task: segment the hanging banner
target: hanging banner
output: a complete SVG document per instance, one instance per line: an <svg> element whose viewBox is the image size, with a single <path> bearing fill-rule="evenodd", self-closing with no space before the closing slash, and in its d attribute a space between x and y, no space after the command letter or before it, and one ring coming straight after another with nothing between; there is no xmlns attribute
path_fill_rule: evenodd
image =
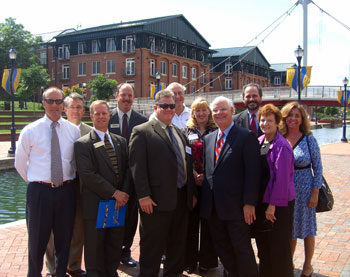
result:
<svg viewBox="0 0 350 277"><path fill-rule="evenodd" d="M342 105L344 105L344 92L343 90L339 90L338 93L337 101ZM346 104L349 105L350 103L350 91L348 90L347 89L346 98Z"/></svg>
<svg viewBox="0 0 350 277"><path fill-rule="evenodd" d="M298 84L297 81L297 68L296 66L294 67L287 68L286 84L290 86L290 87L296 91L297 91ZM307 66L305 67L301 67L301 91L310 83L311 79L311 74L312 66Z"/></svg>
<svg viewBox="0 0 350 277"><path fill-rule="evenodd" d="M2 87L9 93L11 93L10 86L10 79L11 69L4 69L3 74L2 83ZM15 69L14 70L13 75L12 86L13 92L17 92L16 91L18 87L21 73L21 69L19 68Z"/></svg>
<svg viewBox="0 0 350 277"><path fill-rule="evenodd" d="M158 89L156 85L152 84L150 86L150 97L154 99L155 99L156 95L158 91L157 89ZM159 91L164 90L166 88L166 84L165 83L161 83L160 86Z"/></svg>

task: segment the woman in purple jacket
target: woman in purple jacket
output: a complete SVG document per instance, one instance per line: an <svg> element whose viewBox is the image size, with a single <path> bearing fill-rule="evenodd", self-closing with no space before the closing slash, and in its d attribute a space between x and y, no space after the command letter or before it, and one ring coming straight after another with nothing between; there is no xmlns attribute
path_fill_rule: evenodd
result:
<svg viewBox="0 0 350 277"><path fill-rule="evenodd" d="M294 176L294 160L293 151L286 139L278 132L278 125L282 117L281 113L278 108L271 104L268 104L259 109L258 116L260 127L264 134L259 139L261 155L262 169L262 181L260 197L256 215L257 217L254 228L259 258L259 276L278 277L282 276L287 277L293 277L293 265L290 246L290 242L292 229L293 216L295 193L295 189L293 180Z"/></svg>

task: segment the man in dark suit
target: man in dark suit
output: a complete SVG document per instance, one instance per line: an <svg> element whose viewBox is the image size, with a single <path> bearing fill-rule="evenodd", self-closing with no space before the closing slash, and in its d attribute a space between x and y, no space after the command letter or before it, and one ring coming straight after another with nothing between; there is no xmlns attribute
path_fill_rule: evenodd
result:
<svg viewBox="0 0 350 277"><path fill-rule="evenodd" d="M110 200L115 199L115 207L118 208L125 205L128 199L130 191L127 142L124 138L108 132L108 124L110 117L108 103L102 100L97 100L92 103L90 107L90 116L94 126L93 130L88 134L75 141L74 148L78 172L83 184L82 193L82 210L83 214L85 239L84 241L85 249L84 253L85 257L85 264L88 276L93 277L118 276L117 269L119 265L124 232L124 227L115 227L99 229L96 228L96 221L99 204L101 200Z"/></svg>
<svg viewBox="0 0 350 277"><path fill-rule="evenodd" d="M146 117L132 109L132 105L134 100L134 90L133 86L127 83L122 83L118 85L115 95L115 98L117 102L117 107L112 111L109 126L109 131L112 133L123 136L127 141L129 143L130 136L133 128L138 125L148 121L147 117ZM136 267L136 261L131 256L131 248L137 227L138 219L137 199L134 190L130 195L127 207L128 212L126 220L125 231L122 253L121 262L126 265L132 267Z"/></svg>
<svg viewBox="0 0 350 277"><path fill-rule="evenodd" d="M254 83L251 83L244 86L242 94L244 104L247 109L236 115L234 115L233 120L235 123L237 125L244 128L249 129L255 133L257 137L261 136L263 134L259 126L259 123L257 118L257 114L260 106L262 102L262 90L259 85Z"/></svg>
<svg viewBox="0 0 350 277"><path fill-rule="evenodd" d="M130 154L130 167L140 208L140 277L154 277L158 275L161 257L165 249L167 257L164 267L164 276L177 276L183 272L188 213L193 207L196 201L193 175L191 151L185 136L180 130L171 123L175 112L174 93L164 90L157 94L154 107L156 117L153 120L135 127L132 133L129 144Z"/></svg>
<svg viewBox="0 0 350 277"><path fill-rule="evenodd" d="M257 267L251 243L249 226L255 218L255 206L257 202L260 178L260 166L259 145L253 132L235 125L232 121L234 110L232 101L220 95L212 102L211 107L214 119L219 129L204 137L204 177L201 198L201 216L208 220L215 248L226 270L226 276L240 276L245 277L258 276Z"/></svg>

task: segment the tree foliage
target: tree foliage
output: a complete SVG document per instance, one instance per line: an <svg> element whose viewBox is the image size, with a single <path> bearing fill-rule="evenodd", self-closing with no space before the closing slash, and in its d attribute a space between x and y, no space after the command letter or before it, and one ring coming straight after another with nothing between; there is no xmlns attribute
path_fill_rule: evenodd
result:
<svg viewBox="0 0 350 277"><path fill-rule="evenodd" d="M80 94L80 95L84 95L85 93L86 88L85 90L85 88L81 88L77 85L75 85L70 88L64 88L64 95L65 97L74 92Z"/></svg>
<svg viewBox="0 0 350 277"><path fill-rule="evenodd" d="M88 84L88 86L93 93L93 95L90 100L90 102L91 102L98 99L99 100L104 100L108 101L114 93L117 87L117 81L113 79L107 78L109 77L102 75L104 74L98 74L95 79L91 80Z"/></svg>

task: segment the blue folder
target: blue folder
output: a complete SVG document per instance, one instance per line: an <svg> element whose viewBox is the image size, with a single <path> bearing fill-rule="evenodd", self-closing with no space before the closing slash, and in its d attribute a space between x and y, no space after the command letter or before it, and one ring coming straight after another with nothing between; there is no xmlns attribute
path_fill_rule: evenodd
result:
<svg viewBox="0 0 350 277"><path fill-rule="evenodd" d="M98 214L97 216L96 227L97 229L102 228L106 228L124 226L125 222L126 205L119 208L120 209L115 209L115 200L101 200L99 204Z"/></svg>

